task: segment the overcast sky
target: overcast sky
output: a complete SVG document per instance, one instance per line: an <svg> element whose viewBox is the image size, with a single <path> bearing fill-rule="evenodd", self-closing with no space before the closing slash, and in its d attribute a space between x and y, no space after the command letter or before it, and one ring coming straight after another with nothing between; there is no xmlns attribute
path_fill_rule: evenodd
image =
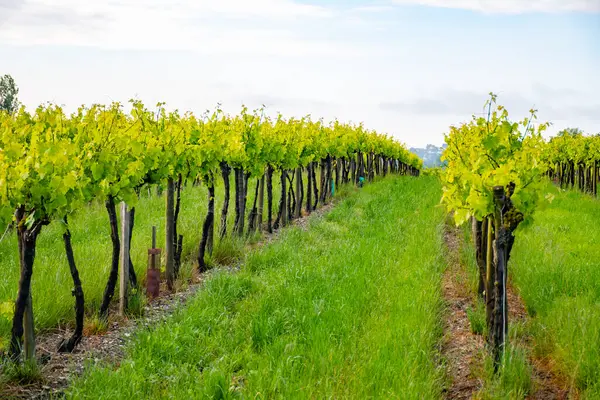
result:
<svg viewBox="0 0 600 400"><path fill-rule="evenodd" d="M220 102L228 112L237 112L243 102L251 108L265 104L272 113L280 111L287 116L311 115L316 118L364 121L367 127L391 134L409 145L441 144L448 126L469 119L471 114L480 112L490 90L496 93L515 119L523 117L532 106L538 107L540 119L553 121L552 133L566 127L578 127L592 134L600 131L600 0L348 0L344 1L242 0L0 0L0 74L12 74L20 88L20 100L29 108L49 100L63 105L70 111L84 103L125 101L136 96L150 106L165 100L168 107L200 113Z"/></svg>

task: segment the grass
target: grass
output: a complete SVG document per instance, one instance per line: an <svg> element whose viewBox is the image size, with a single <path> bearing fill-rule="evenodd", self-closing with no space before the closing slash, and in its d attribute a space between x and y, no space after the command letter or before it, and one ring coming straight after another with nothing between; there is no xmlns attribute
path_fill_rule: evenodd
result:
<svg viewBox="0 0 600 400"><path fill-rule="evenodd" d="M532 377L532 368L529 363L528 358L528 350L521 344L519 340L513 337L504 353L502 361L497 372L494 374L493 359L489 354L484 354L484 368L483 372L484 382L484 388L477 394L477 398L484 399L495 400L504 399L508 400L525 399L533 388Z"/></svg>
<svg viewBox="0 0 600 400"><path fill-rule="evenodd" d="M497 372L494 372L493 358L488 350L483 348L479 358L481 362L474 368L474 372L483 383L481 390L475 394L475 398L488 400L503 399L511 400L524 399L533 391L532 368L529 362L529 349L526 342L526 329L523 324L510 321L509 330L508 345ZM462 238L459 250L461 263L467 267L468 284L472 294L474 306L467 308L467 316L469 320L472 333L487 336L486 314L485 303L477 294L479 274L474 249L470 224L466 224L462 229ZM510 267L512 266L512 257Z"/></svg>
<svg viewBox="0 0 600 400"><path fill-rule="evenodd" d="M600 231L598 223L600 219L600 201L575 191L560 191L550 206L536 214L534 224L518 233L510 264L512 275L530 314L536 316L531 331L534 337L535 351L541 356L551 356L563 373L570 378L571 384L581 390L583 398L600 398Z"/></svg>
<svg viewBox="0 0 600 400"><path fill-rule="evenodd" d="M546 190L555 194L554 202L536 212L534 223L518 230L509 265L509 273L524 302L531 319L525 324L512 323L509 327L510 345L505 363L497 376L491 373L491 360L486 356L481 374L485 386L479 395L483 398L501 398L522 399L532 390L531 367L528 361L530 351L539 358L549 357L563 375L567 377L572 387L578 390L584 399L600 398L600 294L600 232L597 225L600 220L600 201L577 191L561 191L549 183ZM473 332L481 332L481 322L486 312L479 300L474 309L468 310ZM475 288L477 273L472 246L466 246L463 255L471 275L472 288ZM464 229L464 244L470 243L470 229ZM526 336L532 337L533 349L525 344Z"/></svg>
<svg viewBox="0 0 600 400"><path fill-rule="evenodd" d="M22 363L15 363L7 359L0 361L0 370L2 371L2 375L0 375L0 385L9 382L25 385L38 381L42 378L41 368L37 362L33 361L26 361Z"/></svg>
<svg viewBox="0 0 600 400"><path fill-rule="evenodd" d="M364 187L346 198L328 214L310 221L309 230L294 227L283 232L280 238L248 254L241 271L235 274L216 273L194 299L168 322L139 333L128 348L128 355L118 366L96 365L74 383L66 397L73 398L250 398L392 398L407 399L440 398L444 371L438 364L438 344L442 334L440 286L443 267L443 248L442 244L443 210L437 206L441 188L435 178L422 177L418 179L393 177Z"/></svg>
<svg viewBox="0 0 600 400"><path fill-rule="evenodd" d="M71 294L72 282L65 254L60 223L53 223L43 229L38 241L32 283L32 292L36 330L43 331L62 325L74 323L74 302ZM99 307L110 269L111 252L110 229L107 213L103 202L97 201L69 216L75 259L78 267L85 295L87 317L90 325L94 325L93 314ZM147 250L151 245L151 229L154 224L157 228L157 247L164 248L165 197L143 193L136 208L135 223L131 248L131 257L139 280L144 281L148 260ZM208 192L205 186L194 187L189 185L183 189L181 198L182 202L177 231L184 236L181 275L183 279L190 277L201 235L202 224L206 214ZM16 297L20 272L19 267L16 233L6 236L0 244L0 268L3 272L0 277L0 351L9 344L12 319L12 304ZM231 238L224 243L220 243L216 234L214 264L231 262L233 258L238 257L243 244L232 244ZM224 194L222 180L217 180L215 214L215 227L218 232L222 203ZM280 191L279 177L273 176L273 211L275 220ZM230 203L228 232L232 231L235 213L233 184ZM254 198L254 179L249 184L247 208L249 214ZM144 299L132 299L138 306ZM114 297L118 299L118 284ZM265 217L266 221L266 196L265 192Z"/></svg>

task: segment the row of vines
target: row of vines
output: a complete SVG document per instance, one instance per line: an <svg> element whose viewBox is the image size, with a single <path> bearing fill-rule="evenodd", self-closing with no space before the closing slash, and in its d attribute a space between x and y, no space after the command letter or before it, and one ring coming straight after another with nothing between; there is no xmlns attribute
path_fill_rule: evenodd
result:
<svg viewBox="0 0 600 400"><path fill-rule="evenodd" d="M582 191L597 196L597 185L599 177L600 161L600 136L585 136L580 132L576 130L567 130L558 135L550 140L546 152L546 158L549 164L548 175L558 184L562 187L568 187L577 188Z"/></svg>
<svg viewBox="0 0 600 400"><path fill-rule="evenodd" d="M530 115L519 121L511 120L506 109L496 103L497 96L490 92L490 98L484 107L484 114L458 126L451 126L449 133L445 135L446 148L442 155L442 160L448 163L441 175L444 184L442 200L454 217L457 226L470 221L479 277L478 293L486 305L487 344L493 354L496 370L502 361L508 332L508 316L506 290L508 272L507 268L515 238L516 229L531 222L534 212L552 201L553 195L544 192L544 177L548 176L563 188L572 187L597 196L600 162L600 135L584 136L580 131L567 129L547 141L541 135L548 127L549 123L536 123L536 110L530 110Z"/></svg>
<svg viewBox="0 0 600 400"><path fill-rule="evenodd" d="M456 225L471 222L473 230L473 239L479 275L478 294L484 299L486 307L487 343L493 355L496 370L502 362L508 334L508 315L506 289L508 272L507 268L515 238L515 230L531 221L535 209L543 203L544 177L548 170L547 154L548 146L541 134L548 128L548 123L536 123L536 110L531 110L529 116L519 121L512 121L504 107L496 104L496 95L490 93L491 98L484 107L485 114L457 127L451 127L445 139L448 146L441 157L448 163L444 176L443 200L449 212L453 213Z"/></svg>
<svg viewBox="0 0 600 400"><path fill-rule="evenodd" d="M198 248L196 267L200 273L206 269L205 255L212 251L215 232L222 238L229 234L240 236L260 230L271 232L299 217L304 206L308 213L330 200L337 185L349 183L360 185L391 172L417 176L423 162L390 137L366 129L362 126L333 122L328 124L308 118L266 118L262 109L250 112L245 106L238 115L230 116L218 108L199 117L191 113L168 112L161 102L153 112L138 101L131 101L131 110L126 112L120 103L82 107L69 116L56 105L41 106L32 114L23 108L14 114L0 113L0 222L18 237L21 273L12 321L10 353L13 360L34 359L35 343L31 287L37 239L45 225L58 222L63 228L63 242L74 286L75 308L75 329L73 335L61 343L59 351L71 352L82 339L84 312L84 295L74 257L68 217L95 199L104 201L109 219L112 244L111 266L99 312L101 318L107 319L118 278L120 240L131 240L138 197L142 190L154 189L166 193L165 272L167 286L171 289L179 271L183 237L176 232L182 191L187 181L208 187L208 213L197 225L203 230ZM116 204L122 201L129 206L130 238L119 238ZM225 193L220 223L215 229L215 184L219 178L223 181ZM272 215L274 173L280 176L281 194L276 215ZM235 219L233 228L229 231L227 221L232 191L234 196ZM130 259L129 268L130 284L136 286L138 281ZM246 212L249 189L255 191L250 213ZM230 189L230 178L233 173L234 186Z"/></svg>

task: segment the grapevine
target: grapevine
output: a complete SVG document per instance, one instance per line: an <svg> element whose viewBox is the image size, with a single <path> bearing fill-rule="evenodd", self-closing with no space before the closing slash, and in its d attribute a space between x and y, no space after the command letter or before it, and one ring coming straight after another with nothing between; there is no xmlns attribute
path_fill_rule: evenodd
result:
<svg viewBox="0 0 600 400"><path fill-rule="evenodd" d="M445 138L448 147L443 151L442 160L449 162L443 177L444 183L442 200L458 225L472 220L477 262L479 269L479 294L485 298L488 330L488 342L493 350L497 367L505 346L508 329L506 291L507 265L515 238L515 230L531 221L535 210L543 198L543 177L548 165L544 160L545 144L542 134L548 127L548 123L535 124L536 110L530 110L530 116L518 122L510 121L506 108L496 104L496 95L490 93L490 99L484 106L485 114L457 127L452 126Z"/></svg>
<svg viewBox="0 0 600 400"><path fill-rule="evenodd" d="M41 106L31 114L24 107L14 113L0 112L0 224L14 224L19 240L21 279L14 307L11 352L16 361L23 355L28 359L34 358L35 346L31 287L37 238L45 224L60 223L64 228L63 238L74 286L76 321L75 335L61 344L61 351L73 351L82 336L84 297L74 259L68 223L70 214L96 199L104 200L109 218L113 248L111 266L99 315L106 318L114 292L119 264L119 242L132 238L119 238L115 204L122 201L129 206L132 232L135 207L141 190L167 187L167 282L170 286L177 277L182 237L176 233L182 185L186 181L201 182L209 188L208 213L203 223L202 239L198 247L198 271L205 271L205 252L211 253L214 228L214 182L220 174L225 183L226 192L219 232L220 238L227 235L227 214L229 206L229 174L232 169L235 175L235 206L236 218L232 234L240 236L260 229L273 230L300 216L303 202L308 213L330 200L337 185L375 179L391 172L418 176L423 162L390 136L365 129L362 124L355 125L339 122L314 121L308 116L300 118L266 117L263 109L250 111L244 106L238 115L228 116L218 107L213 113L197 117L192 113L169 112L161 102L152 111L139 101L130 101L130 111L126 112L121 104L83 106L69 116L60 107L50 104ZM282 193L275 222L271 214L273 172L281 175ZM254 183L254 200L245 231L246 201L250 183ZM268 202L267 225L262 225L265 182ZM307 171L307 182L303 182L303 171ZM134 274L131 260L127 267Z"/></svg>

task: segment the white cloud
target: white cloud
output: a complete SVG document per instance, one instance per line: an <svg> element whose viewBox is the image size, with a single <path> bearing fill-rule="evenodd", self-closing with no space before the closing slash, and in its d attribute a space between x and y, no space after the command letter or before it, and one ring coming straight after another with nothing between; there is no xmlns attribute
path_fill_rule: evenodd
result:
<svg viewBox="0 0 600 400"><path fill-rule="evenodd" d="M353 49L325 41L318 42L302 39L291 34L289 30L274 28L269 29L255 28L239 28L235 21L248 19L280 23L328 18L334 15L331 10L321 7L296 3L290 0L214 0L154 0L148 1L128 0L122 1L32 0L6 10L0 26L0 44L21 45L91 46L108 49L165 50L190 50L208 54L233 52L237 54L320 55L334 54L337 49L347 55L357 54Z"/></svg>
<svg viewBox="0 0 600 400"><path fill-rule="evenodd" d="M557 13L564 12L600 12L600 0L391 0L396 4L415 4L436 7L462 9L470 10L487 13L520 14L520 13L539 12Z"/></svg>
<svg viewBox="0 0 600 400"><path fill-rule="evenodd" d="M368 6L358 6L350 9L351 12L360 13L378 13L387 12L393 10L393 6L381 5L372 5Z"/></svg>
<svg viewBox="0 0 600 400"><path fill-rule="evenodd" d="M149 105L165 100L168 107L200 113L220 101L228 112L236 113L242 103L255 108L266 102L270 112L282 111L286 116L300 116L310 113L316 118L364 121L368 127L392 134L411 145L440 144L448 125L465 120L480 109L490 90L499 91L501 103L509 106L512 116L521 117L533 104L540 105L540 119L557 121L557 126L572 125L590 131L599 130L597 94L600 82L594 73L595 55L584 49L585 29L578 35L564 27L538 27L529 31L518 28L513 38L492 26L490 35L455 40L453 21L443 21L449 37L433 37L426 18L416 21L400 13L388 14L393 0L333 8L299 4L292 0L94 0L30 0L10 3L0 0L0 73L11 73L19 84L21 100L30 108L50 99L71 109L83 103L123 101L136 96ZM426 4L437 6L469 8L487 12L523 12L531 9L550 11L580 8L598 3L548 1L544 2L431 0L396 0L396 4ZM498 54L511 54L493 61L488 60Z"/></svg>

